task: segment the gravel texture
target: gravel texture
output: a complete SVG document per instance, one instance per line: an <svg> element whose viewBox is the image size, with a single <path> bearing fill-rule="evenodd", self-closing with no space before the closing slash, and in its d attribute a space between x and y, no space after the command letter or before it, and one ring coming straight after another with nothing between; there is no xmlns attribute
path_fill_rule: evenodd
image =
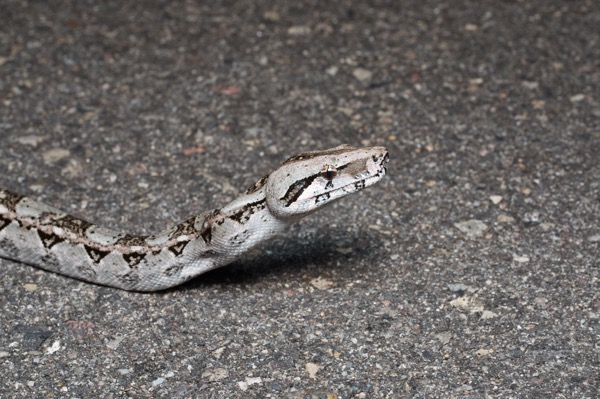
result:
<svg viewBox="0 0 600 399"><path fill-rule="evenodd" d="M315 1L2 1L0 26L0 184L104 225L136 232L150 232L205 210L223 205L288 156L300 151L341 145L386 145L390 151L389 175L378 185L321 211L230 266L211 272L177 289L155 294L131 293L87 284L0 259L0 398L596 398L600 383L600 4L596 1Z"/></svg>

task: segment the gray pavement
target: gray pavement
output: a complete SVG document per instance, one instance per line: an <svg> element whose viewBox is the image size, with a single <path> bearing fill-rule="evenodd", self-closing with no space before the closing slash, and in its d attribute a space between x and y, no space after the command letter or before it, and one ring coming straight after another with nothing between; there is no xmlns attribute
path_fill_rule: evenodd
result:
<svg viewBox="0 0 600 399"><path fill-rule="evenodd" d="M361 2L175 1L2 1L0 16L0 184L104 225L135 232L149 232L226 203L292 153L338 145L386 145L390 151L389 174L382 182L299 223L282 236L231 265L198 278L180 288L156 294L131 293L87 284L0 259L0 398L597 398L600 381L600 264L600 4L596 1L365 1Z"/></svg>

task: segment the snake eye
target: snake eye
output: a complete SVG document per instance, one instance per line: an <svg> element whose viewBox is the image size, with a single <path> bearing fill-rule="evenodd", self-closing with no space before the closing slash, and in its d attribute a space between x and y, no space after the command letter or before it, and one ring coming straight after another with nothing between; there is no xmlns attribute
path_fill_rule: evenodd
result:
<svg viewBox="0 0 600 399"><path fill-rule="evenodd" d="M321 171L321 176L327 180L331 180L335 177L337 173L337 169L332 165L325 164L322 168Z"/></svg>

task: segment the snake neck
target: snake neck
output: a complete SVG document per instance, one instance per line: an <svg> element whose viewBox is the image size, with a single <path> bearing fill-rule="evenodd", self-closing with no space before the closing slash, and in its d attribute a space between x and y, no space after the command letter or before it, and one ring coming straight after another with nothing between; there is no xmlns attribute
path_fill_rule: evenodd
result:
<svg viewBox="0 0 600 399"><path fill-rule="evenodd" d="M275 216L268 207L264 187L256 191L239 197L221 209L217 209L202 216L197 225L199 234L207 249L211 251L233 259L264 241L266 241L285 230L296 218L283 218Z"/></svg>

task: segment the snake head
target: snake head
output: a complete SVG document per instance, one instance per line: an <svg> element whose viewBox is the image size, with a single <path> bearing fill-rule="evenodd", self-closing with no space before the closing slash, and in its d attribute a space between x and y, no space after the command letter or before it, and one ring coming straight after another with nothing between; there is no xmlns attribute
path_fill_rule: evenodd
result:
<svg viewBox="0 0 600 399"><path fill-rule="evenodd" d="M313 212L327 204L347 195L361 190L379 181L386 173L385 163L389 160L387 148L381 147L367 147L357 148L346 145L342 145L328 150L301 153L290 158L268 176L265 186L266 192L267 205L274 215L281 218L288 218L301 217Z"/></svg>

